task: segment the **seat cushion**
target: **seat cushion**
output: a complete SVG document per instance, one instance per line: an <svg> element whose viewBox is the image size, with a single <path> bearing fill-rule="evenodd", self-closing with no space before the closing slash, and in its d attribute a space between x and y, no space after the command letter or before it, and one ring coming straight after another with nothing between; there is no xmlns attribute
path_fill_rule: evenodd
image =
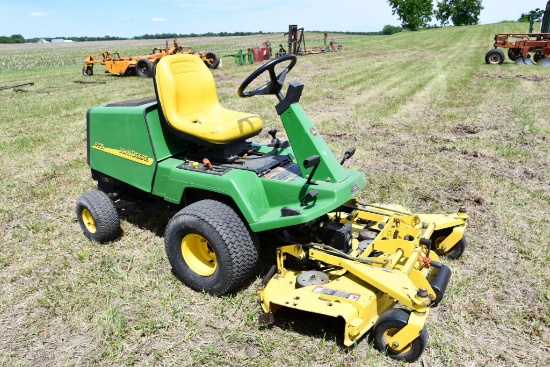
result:
<svg viewBox="0 0 550 367"><path fill-rule="evenodd" d="M258 115L230 110L221 106L218 100L214 79L210 71L197 55L180 55L164 56L157 65L155 75L157 96L166 121L172 129L197 139L213 144L226 144L255 135L260 132L263 124L261 119Z"/></svg>

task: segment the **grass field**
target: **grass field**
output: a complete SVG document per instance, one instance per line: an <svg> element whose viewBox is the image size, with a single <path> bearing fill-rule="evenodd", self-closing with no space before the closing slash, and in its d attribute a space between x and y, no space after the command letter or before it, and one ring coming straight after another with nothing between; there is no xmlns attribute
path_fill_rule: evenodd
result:
<svg viewBox="0 0 550 367"><path fill-rule="evenodd" d="M421 359L410 366L550 366L550 121L547 96L550 92L550 68L518 66L508 61L497 67L483 63L495 33L525 31L527 24L503 23L491 25L437 29L383 36L337 36L348 48L340 53L303 56L287 79L305 83L301 104L338 156L352 145L358 150L348 165L365 173L368 185L360 195L364 201L400 203L418 212L454 212L462 203L469 209L468 247L462 259L446 261L454 273L445 299L428 318L429 344ZM213 366L392 366L398 364L374 350L366 338L349 350L342 345L342 329L306 315L284 314L271 329L257 326L259 278L235 295L216 298L189 290L174 278L164 251L163 232L168 220L179 208L151 200L127 201L120 206L124 236L112 244L98 245L85 240L76 221L74 203L80 194L95 187L86 164L85 110L99 104L154 95L152 80L133 77L122 78L102 73L102 65L97 66L93 78L80 74L85 55L111 49L126 54L164 45L164 40L156 41L0 46L0 87L33 80L35 85L0 91L0 241L0 366L176 365ZM230 108L257 112L264 118L264 129L281 128L272 96L238 99L236 88L257 66L235 67L231 57L223 57L223 67L213 71L222 104ZM285 40L281 33L259 37L201 38L179 43L225 55L270 39L274 47ZM307 46L321 45L321 35L310 35Z"/></svg>

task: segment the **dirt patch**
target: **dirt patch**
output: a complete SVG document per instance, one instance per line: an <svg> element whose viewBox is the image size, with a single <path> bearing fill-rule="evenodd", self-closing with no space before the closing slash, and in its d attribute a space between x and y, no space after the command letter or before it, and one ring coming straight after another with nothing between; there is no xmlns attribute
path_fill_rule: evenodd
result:
<svg viewBox="0 0 550 367"><path fill-rule="evenodd" d="M549 78L538 75L525 75L521 74L511 75L505 75L493 73L480 73L476 74L477 77L486 78L509 79L521 79L533 82L538 82L538 83L547 81Z"/></svg>

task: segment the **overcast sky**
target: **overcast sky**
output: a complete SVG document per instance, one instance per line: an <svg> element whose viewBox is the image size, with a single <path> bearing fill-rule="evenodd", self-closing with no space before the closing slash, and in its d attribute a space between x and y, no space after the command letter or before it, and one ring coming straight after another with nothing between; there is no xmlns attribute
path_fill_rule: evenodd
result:
<svg viewBox="0 0 550 367"><path fill-rule="evenodd" d="M400 25L398 18L392 15L392 11L386 0L351 0L339 1L317 0L250 0L246 1L232 0L135 0L101 0L81 1L53 0L49 1L39 0L3 0L0 9L0 36L9 36L20 33L24 38L86 36L113 36L130 38L134 36L159 33L200 34L210 32L286 32L289 24L296 24L308 31L356 31L363 32L380 31L385 24ZM522 13L539 8L544 9L547 2L539 0L482 0L483 9L480 18L481 24L495 23L505 20L517 20Z"/></svg>

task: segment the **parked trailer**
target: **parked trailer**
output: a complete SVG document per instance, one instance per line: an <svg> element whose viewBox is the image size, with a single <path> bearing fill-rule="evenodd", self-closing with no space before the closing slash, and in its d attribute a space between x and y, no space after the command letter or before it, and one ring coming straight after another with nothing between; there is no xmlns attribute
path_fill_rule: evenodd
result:
<svg viewBox="0 0 550 367"><path fill-rule="evenodd" d="M495 35L495 40L494 49L489 51L485 57L486 64L503 64L505 57L503 49L507 49L507 55L509 59L517 64L523 64L534 65L529 54L534 52L533 61L541 66L550 66L550 61L548 57L550 54L550 33L528 33L524 34L499 34Z"/></svg>
<svg viewBox="0 0 550 367"><path fill-rule="evenodd" d="M178 45L177 39L174 39L172 47L168 48L168 40L165 48L153 48L148 55L124 57L118 52L106 51L102 53L90 54L85 58L82 72L84 76L93 76L93 64L100 63L106 67L106 73L110 73L121 76L125 76L136 75L142 77L151 77L154 64L156 64L162 57L175 54L195 54L211 69L217 68L220 62L219 56L215 52L195 53L191 47L181 46Z"/></svg>
<svg viewBox="0 0 550 367"><path fill-rule="evenodd" d="M550 54L550 1L548 1L543 15L541 29L541 33L514 33L496 34L494 38L494 48L488 52L485 57L486 64L503 64L505 57L503 49L507 49L507 54L509 59L520 65L535 65L535 63L542 66L550 66L550 61L548 58ZM534 53L533 60L531 60L530 53Z"/></svg>

